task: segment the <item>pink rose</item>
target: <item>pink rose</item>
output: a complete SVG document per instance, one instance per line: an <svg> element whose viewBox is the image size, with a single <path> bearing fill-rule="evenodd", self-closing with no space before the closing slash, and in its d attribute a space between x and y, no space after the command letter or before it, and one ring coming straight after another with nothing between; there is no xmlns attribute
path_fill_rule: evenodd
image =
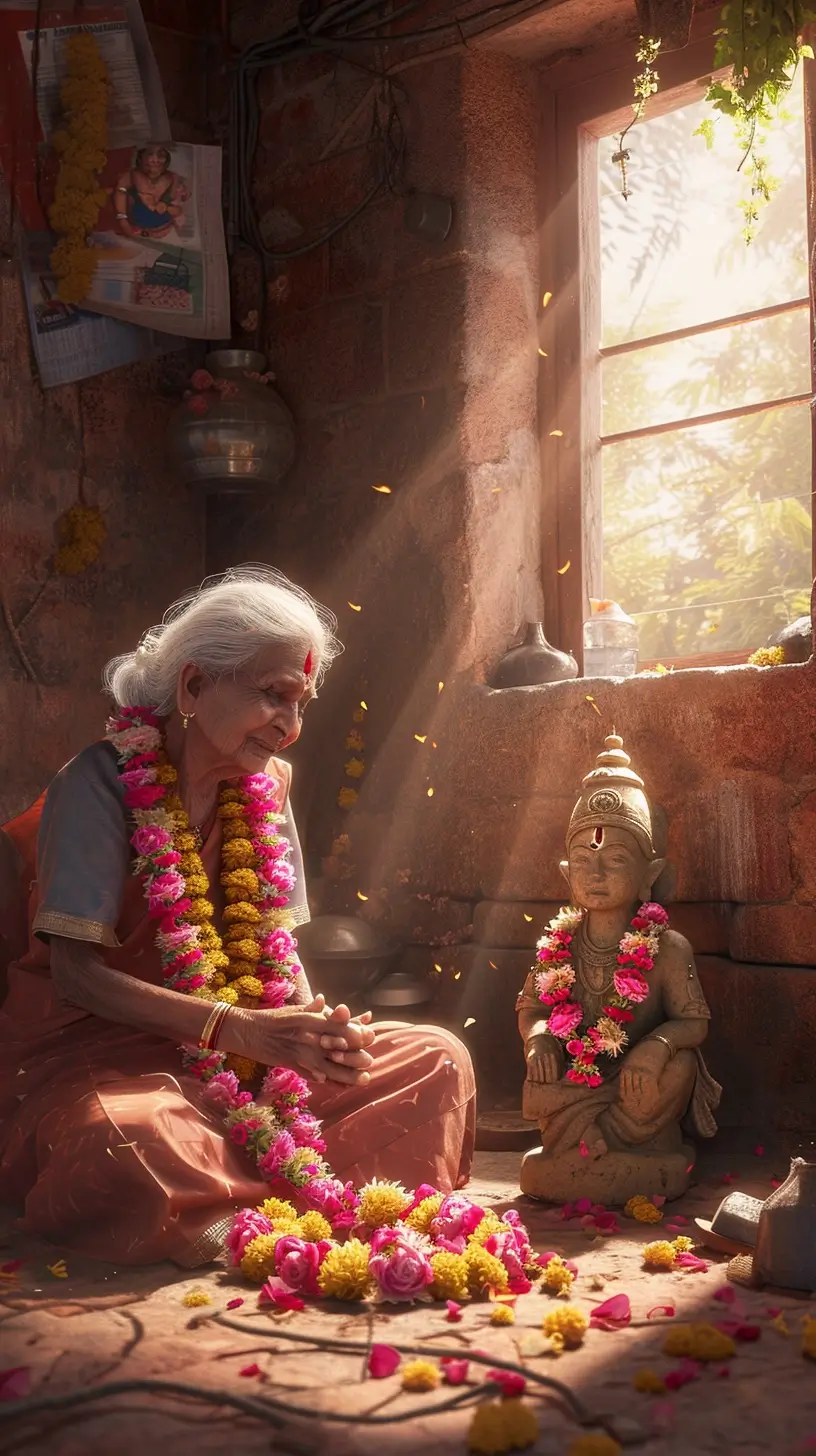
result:
<svg viewBox="0 0 816 1456"><path fill-rule="evenodd" d="M331 1244L325 1240L318 1243L308 1242L294 1235L286 1235L278 1240L275 1249L275 1263L276 1275L290 1290L311 1296L318 1295L317 1273L322 1260Z"/></svg>
<svg viewBox="0 0 816 1456"><path fill-rule="evenodd" d="M264 985L259 1004L265 1009L278 1009L286 1004L292 993L292 983L280 977L274 977L267 981Z"/></svg>
<svg viewBox="0 0 816 1456"><path fill-rule="evenodd" d="M264 1214L253 1208L245 1208L236 1214L225 1241L230 1263L235 1266L240 1263L247 1245L259 1235L272 1233L272 1225Z"/></svg>
<svg viewBox="0 0 816 1456"><path fill-rule="evenodd" d="M468 1377L469 1363L467 1359L447 1356L440 1359L445 1384L453 1386L464 1384Z"/></svg>
<svg viewBox="0 0 816 1456"><path fill-rule="evenodd" d="M379 1298L387 1302L411 1302L421 1297L427 1287L433 1280L433 1271L427 1255L397 1234L382 1252L374 1253L370 1259L370 1270L377 1283Z"/></svg>
<svg viewBox="0 0 816 1456"><path fill-rule="evenodd" d="M527 1383L525 1377L519 1373L502 1369L492 1369L486 1372L486 1379L499 1387L503 1399L517 1398L524 1394Z"/></svg>
<svg viewBox="0 0 816 1456"><path fill-rule="evenodd" d="M281 962L287 960L295 951L297 943L291 934L283 928L274 931L264 938L262 945L262 953L272 961Z"/></svg>
<svg viewBox="0 0 816 1456"><path fill-rule="evenodd" d="M165 796L165 787L157 784L140 787L125 789L124 801L127 808L140 810L147 810L151 808Z"/></svg>
<svg viewBox="0 0 816 1456"><path fill-rule="evenodd" d="M641 906L634 920L643 920L648 924L664 927L669 924L669 917L665 909L660 905L654 902L647 902ZM646 927L638 925L638 930Z"/></svg>
<svg viewBox="0 0 816 1456"><path fill-rule="evenodd" d="M287 1130L296 1142L297 1148L312 1147L321 1152L325 1150L325 1144L320 1137L321 1129L321 1124L318 1119L308 1113L303 1113L288 1123Z"/></svg>
<svg viewBox="0 0 816 1456"><path fill-rule="evenodd" d="M614 973L614 984L616 993L622 998L638 1004L643 1001L649 996L649 985L646 979L636 970L627 970L620 968Z"/></svg>
<svg viewBox="0 0 816 1456"><path fill-rule="evenodd" d="M384 1344L374 1343L371 1348L368 1363L368 1373L372 1378L377 1379L387 1378L394 1374L401 1362L401 1355L395 1348Z"/></svg>
<svg viewBox="0 0 816 1456"><path fill-rule="evenodd" d="M428 1184L421 1184L416 1189L413 1194L412 1202L402 1215L403 1219L428 1197L432 1197L438 1195L440 1190L432 1185Z"/></svg>
<svg viewBox="0 0 816 1456"><path fill-rule="evenodd" d="M271 1068L265 1076L262 1086L262 1094L271 1101L276 1101L282 1098L298 1101L309 1098L309 1084L296 1072L288 1068Z"/></svg>
<svg viewBox="0 0 816 1456"><path fill-rule="evenodd" d="M484 1248L502 1262L511 1280L525 1278L523 1265L516 1246L515 1235L511 1232L500 1231L491 1235L485 1242Z"/></svg>
<svg viewBox="0 0 816 1456"><path fill-rule="evenodd" d="M238 1079L235 1073L231 1071L224 1071L216 1074L208 1081L204 1089L204 1099L211 1108L222 1110L232 1109L239 1091Z"/></svg>
<svg viewBox="0 0 816 1456"><path fill-rule="evenodd" d="M568 1039L580 1024L583 1018L583 1008L576 1003L564 1002L554 1008L547 1021L547 1027L550 1033L561 1039Z"/></svg>
<svg viewBox="0 0 816 1456"><path fill-rule="evenodd" d="M452 1193L445 1198L436 1216L431 1223L431 1232L434 1237L443 1236L453 1240L461 1235L466 1237L476 1229L484 1216L484 1209L474 1204L462 1194Z"/></svg>
<svg viewBox="0 0 816 1456"><path fill-rule="evenodd" d="M296 1151L296 1146L293 1138L286 1132L280 1132L273 1140L268 1150L258 1162L258 1168L264 1178L272 1179L282 1172L285 1165L294 1155Z"/></svg>
<svg viewBox="0 0 816 1456"><path fill-rule="evenodd" d="M197 391L201 391L209 389L213 387L215 382L213 375L206 369L200 368L193 373L190 381L193 388Z"/></svg>

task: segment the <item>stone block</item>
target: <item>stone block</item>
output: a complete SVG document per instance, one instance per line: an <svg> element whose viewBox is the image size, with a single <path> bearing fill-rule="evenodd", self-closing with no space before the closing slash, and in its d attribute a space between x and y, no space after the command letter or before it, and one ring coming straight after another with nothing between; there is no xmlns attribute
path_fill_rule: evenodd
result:
<svg viewBox="0 0 816 1456"><path fill-rule="evenodd" d="M515 1000L529 969L529 957L526 951L509 951L465 945L441 950L407 949L400 954L401 967L427 971L433 979L436 990L429 1012L433 1020L448 1027L467 1045L474 1062L480 1094L491 1099L503 1095L520 1095L525 1073L523 1046L517 1027Z"/></svg>
<svg viewBox="0 0 816 1456"><path fill-rule="evenodd" d="M558 911L561 902L515 901L485 901L476 904L473 916L473 936L475 941L484 945L509 948L523 948L532 952L545 927ZM564 881L564 898L567 899L567 885Z"/></svg>
<svg viewBox="0 0 816 1456"><path fill-rule="evenodd" d="M706 955L697 957L698 972L712 1013L710 1029L703 1051L708 1067L723 1087L723 1101L716 1115L719 1126L753 1128L759 1142L776 1130L812 1131L816 1104L816 970L789 965L754 965ZM766 915L767 907L751 913Z"/></svg>
<svg viewBox="0 0 816 1456"><path fill-rule="evenodd" d="M791 895L789 819L793 806L793 792L784 782L767 774L733 772L669 803L669 856L677 870L677 899L690 901L718 899L745 903L784 901Z"/></svg>
<svg viewBox="0 0 816 1456"><path fill-rule="evenodd" d="M730 951L732 958L771 965L791 964L816 967L816 905L792 902L788 904L766 905L740 905L735 908L730 939Z"/></svg>
<svg viewBox="0 0 816 1456"><path fill-rule="evenodd" d="M467 819L475 836L479 861L479 886L486 898L493 900L551 900L559 897L565 884L558 865L564 856L565 833L574 804L573 798L554 799L534 797L526 800L481 800L471 806Z"/></svg>
<svg viewBox="0 0 816 1456"><path fill-rule="evenodd" d="M795 899L802 902L816 902L816 792L810 792L792 808L790 819L790 837L791 859ZM816 948L814 948L814 962L816 962Z"/></svg>
<svg viewBox="0 0 816 1456"><path fill-rule="evenodd" d="M464 343L463 326L466 286L466 270L461 264L453 263L410 277L400 279L395 283L390 297L387 348L389 388L396 393L431 387L455 378L462 369Z"/></svg>
<svg viewBox="0 0 816 1456"><path fill-rule="evenodd" d="M672 928L687 937L697 955L728 955L729 938L733 909L733 905L721 903L680 903L672 902L667 904Z"/></svg>

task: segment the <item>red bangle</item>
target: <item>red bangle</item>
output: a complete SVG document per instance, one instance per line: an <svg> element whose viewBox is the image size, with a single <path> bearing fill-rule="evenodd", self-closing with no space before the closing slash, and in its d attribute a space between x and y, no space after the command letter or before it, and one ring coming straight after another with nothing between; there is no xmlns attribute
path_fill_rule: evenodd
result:
<svg viewBox="0 0 816 1456"><path fill-rule="evenodd" d="M215 1005L203 1028L198 1044L200 1049L204 1051L212 1051L216 1049L217 1040L227 1013L230 1009L230 1003L218 1001Z"/></svg>

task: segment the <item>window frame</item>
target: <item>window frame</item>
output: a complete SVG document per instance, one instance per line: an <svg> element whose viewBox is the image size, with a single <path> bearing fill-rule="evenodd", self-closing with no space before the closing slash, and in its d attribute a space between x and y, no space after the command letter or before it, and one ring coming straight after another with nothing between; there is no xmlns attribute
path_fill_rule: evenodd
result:
<svg viewBox="0 0 816 1456"><path fill-rule="evenodd" d="M603 357L619 349L601 350L600 241L597 192L597 150L602 139L623 129L631 118L633 46L630 42L554 65L542 73L539 166L540 190L540 275L543 294L552 298L542 309L539 333L539 419L542 486L541 572L546 626L551 639L572 652L583 668L582 627L602 572L601 425L601 366ZM700 99L711 75L718 11L695 16L689 46L659 57L660 91L650 101L648 115L658 116ZM811 402L816 391L816 353L814 349L814 274L816 266L816 175L813 164L816 135L816 62L804 64L806 181L810 267L807 305L810 315L811 365ZM664 666L694 668L746 663L750 652L708 653L665 661ZM816 577L816 411L811 404L811 516L814 521L812 573ZM714 331L705 326L676 332L682 335ZM756 316L737 315L736 322Z"/></svg>

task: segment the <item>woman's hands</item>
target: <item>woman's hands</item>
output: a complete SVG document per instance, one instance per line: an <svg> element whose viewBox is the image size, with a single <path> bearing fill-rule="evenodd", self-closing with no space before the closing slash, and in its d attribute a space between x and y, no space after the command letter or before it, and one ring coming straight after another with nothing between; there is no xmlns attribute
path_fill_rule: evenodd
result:
<svg viewBox="0 0 816 1456"><path fill-rule="evenodd" d="M370 1011L354 1018L346 1004L330 1009L322 995L317 995L309 1005L269 1010L238 1008L227 1015L219 1042L219 1049L248 1057L266 1066L288 1066L301 1071L315 1082L331 1081L351 1085L365 1085L370 1079L368 1069L373 1061L367 1048L374 1040Z"/></svg>

